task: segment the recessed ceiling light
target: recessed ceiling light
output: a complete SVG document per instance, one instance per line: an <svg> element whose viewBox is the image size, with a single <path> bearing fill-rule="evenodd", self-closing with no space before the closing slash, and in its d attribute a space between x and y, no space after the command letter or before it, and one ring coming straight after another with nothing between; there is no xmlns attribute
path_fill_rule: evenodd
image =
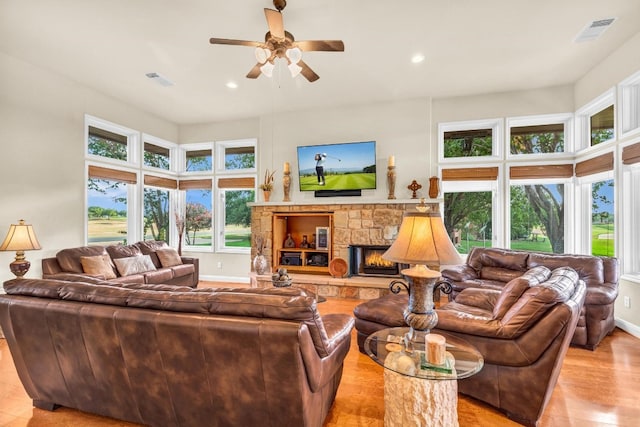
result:
<svg viewBox="0 0 640 427"><path fill-rule="evenodd" d="M417 64L423 62L425 59L425 55L420 53L419 53L412 55L411 61L412 63Z"/></svg>
<svg viewBox="0 0 640 427"><path fill-rule="evenodd" d="M231 89L236 89L238 88L238 84L235 82L231 81L227 83L226 82L226 87L230 88Z"/></svg>

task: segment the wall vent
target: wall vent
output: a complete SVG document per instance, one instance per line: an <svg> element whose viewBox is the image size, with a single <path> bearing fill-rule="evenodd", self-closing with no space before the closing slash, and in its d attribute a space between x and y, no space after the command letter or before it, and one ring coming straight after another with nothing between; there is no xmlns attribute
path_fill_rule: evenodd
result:
<svg viewBox="0 0 640 427"><path fill-rule="evenodd" d="M576 37L574 41L577 42L581 42L594 40L601 36L613 23L617 18L607 18L593 21L588 24Z"/></svg>

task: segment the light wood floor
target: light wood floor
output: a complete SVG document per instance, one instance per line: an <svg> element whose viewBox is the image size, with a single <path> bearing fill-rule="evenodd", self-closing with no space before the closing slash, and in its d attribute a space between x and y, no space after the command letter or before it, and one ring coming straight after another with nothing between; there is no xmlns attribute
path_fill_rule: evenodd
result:
<svg viewBox="0 0 640 427"><path fill-rule="evenodd" d="M640 340L620 330L616 329L594 352L573 348L569 349L558 383L540 423L542 427L640 426ZM335 403L325 422L325 427L382 427L384 413L382 368L358 351L354 330L351 349L345 361L344 373ZM106 426L135 426L133 424L88 414L66 408L60 408L53 412L33 408L18 378L5 340L0 339L0 426L58 427L65 426L101 427ZM460 395L458 405L460 427L486 427L519 426L500 413L477 401ZM339 312L352 314L353 307L361 301L329 298L327 302L317 305L322 313Z"/></svg>

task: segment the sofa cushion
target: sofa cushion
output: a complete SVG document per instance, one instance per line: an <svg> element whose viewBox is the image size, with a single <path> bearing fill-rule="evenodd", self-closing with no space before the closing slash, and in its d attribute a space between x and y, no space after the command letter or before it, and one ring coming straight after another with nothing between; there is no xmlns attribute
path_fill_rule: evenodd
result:
<svg viewBox="0 0 640 427"><path fill-rule="evenodd" d="M481 271L483 267L498 267L506 269L516 270L524 272L528 269L527 262L529 255L527 252L518 252L510 250L497 248L484 248L474 247L468 257L467 263L477 271Z"/></svg>
<svg viewBox="0 0 640 427"><path fill-rule="evenodd" d="M114 266L111 261L111 259L107 253L101 255L91 256L81 256L80 259L84 273L91 275L104 277L104 279L112 279L117 277L114 270Z"/></svg>
<svg viewBox="0 0 640 427"><path fill-rule="evenodd" d="M154 270L156 269L149 255L141 255L137 256L134 256L122 258L118 258L114 259L114 262L120 275L123 276L128 276Z"/></svg>
<svg viewBox="0 0 640 427"><path fill-rule="evenodd" d="M535 286L548 279L552 272L547 268L543 266L539 266L531 269L521 276L508 282L503 289L493 308L493 319L501 319L511 307L522 295L530 286Z"/></svg>
<svg viewBox="0 0 640 427"><path fill-rule="evenodd" d="M482 268L480 272L480 279L485 280L490 280L494 281L507 282L521 276L522 272L518 270L514 270L506 268L498 267L492 267L488 266Z"/></svg>
<svg viewBox="0 0 640 427"><path fill-rule="evenodd" d="M143 240L145 241L140 241L135 244L140 250L142 254L150 256L156 268L163 267L156 253L157 250L165 248L168 248L168 244L164 241L148 240Z"/></svg>
<svg viewBox="0 0 640 427"><path fill-rule="evenodd" d="M173 278L173 271L168 268L162 268L162 269L144 272L145 283L150 284L161 284L165 283L169 281Z"/></svg>
<svg viewBox="0 0 640 427"><path fill-rule="evenodd" d="M170 267L183 264L182 260L176 249L170 248L164 248L156 250L156 254L159 260L162 267Z"/></svg>
<svg viewBox="0 0 640 427"><path fill-rule="evenodd" d="M192 264L181 264L183 265L179 265L170 267L170 268L173 272L173 276L177 278L177 277L181 277L196 273L195 272L195 266Z"/></svg>
<svg viewBox="0 0 640 427"><path fill-rule="evenodd" d="M529 258L528 262L530 267L544 265L553 270L553 269L567 266L575 270L583 281L585 282L588 288L594 286L601 286L604 281L604 264L602 258L586 255L562 254L550 254L532 253Z"/></svg>
<svg viewBox="0 0 640 427"><path fill-rule="evenodd" d="M105 254L105 248L102 246L86 246L82 247L63 249L56 254L56 259L62 271L65 272L84 274L80 258L83 256L93 256Z"/></svg>
<svg viewBox="0 0 640 427"><path fill-rule="evenodd" d="M116 259L123 258L127 258L135 256L143 255L140 249L135 245L112 245L106 247L106 250L114 262Z"/></svg>

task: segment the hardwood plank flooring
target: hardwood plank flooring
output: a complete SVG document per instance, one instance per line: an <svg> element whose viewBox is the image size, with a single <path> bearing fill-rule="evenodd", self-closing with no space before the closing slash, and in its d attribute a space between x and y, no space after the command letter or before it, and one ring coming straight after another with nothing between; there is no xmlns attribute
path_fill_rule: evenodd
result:
<svg viewBox="0 0 640 427"><path fill-rule="evenodd" d="M594 352L582 349L570 348L566 357L558 383L540 423L542 427L578 426L582 427L619 426L640 426L640 340L617 328ZM383 368L358 351L354 330L351 349L345 360L344 373L335 402L325 422L324 427L382 427L384 412L383 387ZM20 382L5 340L0 338L0 426L6 427L74 426L93 427L112 426L127 427L135 424L89 414L66 408L60 408L53 412L41 410L33 407ZM459 395L458 402L459 424L463 427L503 427L519 425L492 408L474 399ZM338 312L352 314L353 308L362 301L328 298L328 302L317 305L321 313ZM205 283L200 286L221 285L212 283ZM239 284L222 284L233 287Z"/></svg>

